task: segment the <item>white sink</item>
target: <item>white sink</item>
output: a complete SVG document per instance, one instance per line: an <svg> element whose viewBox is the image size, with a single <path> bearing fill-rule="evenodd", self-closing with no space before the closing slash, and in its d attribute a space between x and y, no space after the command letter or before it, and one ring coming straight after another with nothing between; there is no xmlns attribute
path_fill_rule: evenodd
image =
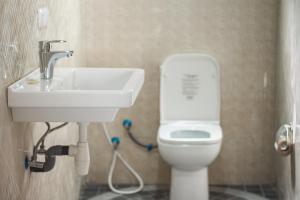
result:
<svg viewBox="0 0 300 200"><path fill-rule="evenodd" d="M132 106L136 99L144 81L144 70L140 69L112 68L55 68L53 80L51 82L40 79L40 74L39 69L34 71L12 85L8 89L8 104L12 109L13 121L33 121L31 122L46 121L53 122L57 121L72 122L101 122L113 121L119 109Z"/></svg>

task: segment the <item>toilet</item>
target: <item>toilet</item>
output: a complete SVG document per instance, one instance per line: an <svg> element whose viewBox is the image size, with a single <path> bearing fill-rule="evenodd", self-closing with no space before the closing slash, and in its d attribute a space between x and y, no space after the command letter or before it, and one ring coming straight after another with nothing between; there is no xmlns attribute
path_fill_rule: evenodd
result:
<svg viewBox="0 0 300 200"><path fill-rule="evenodd" d="M215 59L210 56L201 54L177 54L169 57L165 60L161 66L160 103L160 126L158 132L157 139L159 152L163 159L172 167L171 172L171 177L170 200L209 200L208 175L208 167L216 158L220 151L222 140L222 130L220 126L220 82L219 67Z"/></svg>

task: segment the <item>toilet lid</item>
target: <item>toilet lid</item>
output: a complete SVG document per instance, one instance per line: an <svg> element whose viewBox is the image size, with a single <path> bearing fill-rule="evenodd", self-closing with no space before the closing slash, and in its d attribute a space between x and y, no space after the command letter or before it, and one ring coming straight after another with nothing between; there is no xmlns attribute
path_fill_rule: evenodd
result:
<svg viewBox="0 0 300 200"><path fill-rule="evenodd" d="M161 142L173 144L211 144L220 142L222 138L222 132L221 127L217 124L185 124L187 125L179 124L169 124L165 125L161 125L159 129L158 138L159 141Z"/></svg>
<svg viewBox="0 0 300 200"><path fill-rule="evenodd" d="M220 117L220 95L219 66L213 58L209 56L201 54L177 54L167 58L161 66L160 98L160 112L161 122L166 122L182 120L189 121L219 121Z"/></svg>

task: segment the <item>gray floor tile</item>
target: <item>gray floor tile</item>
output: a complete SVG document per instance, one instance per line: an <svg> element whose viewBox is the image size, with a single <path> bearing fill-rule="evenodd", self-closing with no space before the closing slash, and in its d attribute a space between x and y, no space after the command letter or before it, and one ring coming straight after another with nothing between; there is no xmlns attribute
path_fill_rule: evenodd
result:
<svg viewBox="0 0 300 200"><path fill-rule="evenodd" d="M236 196L226 193L226 189L232 189L250 193L252 193L271 200L278 200L276 189L275 185L247 185L249 186L241 185L236 185L232 186L228 185L223 185L221 186L213 186L213 188L217 187L219 190L210 192L210 200L246 200L248 199ZM168 189L155 189L157 190L143 191L136 194L128 195L123 195L106 200L165 200L169 200L169 194ZM93 185L84 185L79 200L88 200L93 197L104 194L110 192L109 187L105 186ZM119 188L130 187L128 186L119 186Z"/></svg>

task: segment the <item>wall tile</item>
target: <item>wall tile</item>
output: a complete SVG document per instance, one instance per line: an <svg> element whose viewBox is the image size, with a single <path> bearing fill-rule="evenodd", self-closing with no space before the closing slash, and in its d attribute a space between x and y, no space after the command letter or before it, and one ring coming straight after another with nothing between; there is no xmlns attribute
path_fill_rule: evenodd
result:
<svg viewBox="0 0 300 200"><path fill-rule="evenodd" d="M33 145L45 130L44 124L36 123L17 123L12 121L11 113L7 106L7 86L19 79L25 74L38 67L38 40L66 39L69 43L64 47L75 50L75 57L58 63L58 65L77 66L81 66L84 59L81 55L81 2L78 0L53 1L55 0L28 0L24 1L12 0L1 0L0 4L0 108L0 157L2 161L0 164L0 199L21 200L30 200L41 199L45 200L56 199L67 199L69 200L78 198L80 178L75 174L74 167L73 158L58 158L55 168L51 172L41 174L33 173L24 170L23 163L25 155L24 151L32 151ZM55 144L75 144L77 132L76 125L72 124L67 127L52 134L47 140L47 146ZM50 18L48 27L42 30L38 30L36 13L37 9L44 6L48 7L50 14Z"/></svg>
<svg viewBox="0 0 300 200"><path fill-rule="evenodd" d="M221 99L222 103L221 122L224 133L223 147L220 155L216 161L210 168L210 178L212 183L219 184L244 184L273 183L275 179L273 167L273 157L274 109L276 52L277 36L277 18L278 0L247 0L243 1L235 0L226 1L222 0L211 1L207 0L163 1L155 0L151 1L139 0L130 1L106 0L90 0L85 6L85 30L87 62L88 67L140 67L145 69L146 74L144 87L133 108L121 110L115 122L109 125L111 132L122 136L121 151L131 164L138 169L146 183L169 183L169 169L159 156L157 152L149 153L135 146L124 133L121 126L122 119L130 118L134 120L133 132L142 142L155 142L159 123L159 66L167 56L175 53L190 52L196 52L209 54L217 59L221 67ZM103 155L101 151L110 152L102 135L101 129L94 124L89 130L98 132L90 136L92 154L100 155L94 158L91 172L86 181L105 183L111 155ZM122 171L118 171L114 182L132 182L131 178ZM265 77L268 83L264 86Z"/></svg>

